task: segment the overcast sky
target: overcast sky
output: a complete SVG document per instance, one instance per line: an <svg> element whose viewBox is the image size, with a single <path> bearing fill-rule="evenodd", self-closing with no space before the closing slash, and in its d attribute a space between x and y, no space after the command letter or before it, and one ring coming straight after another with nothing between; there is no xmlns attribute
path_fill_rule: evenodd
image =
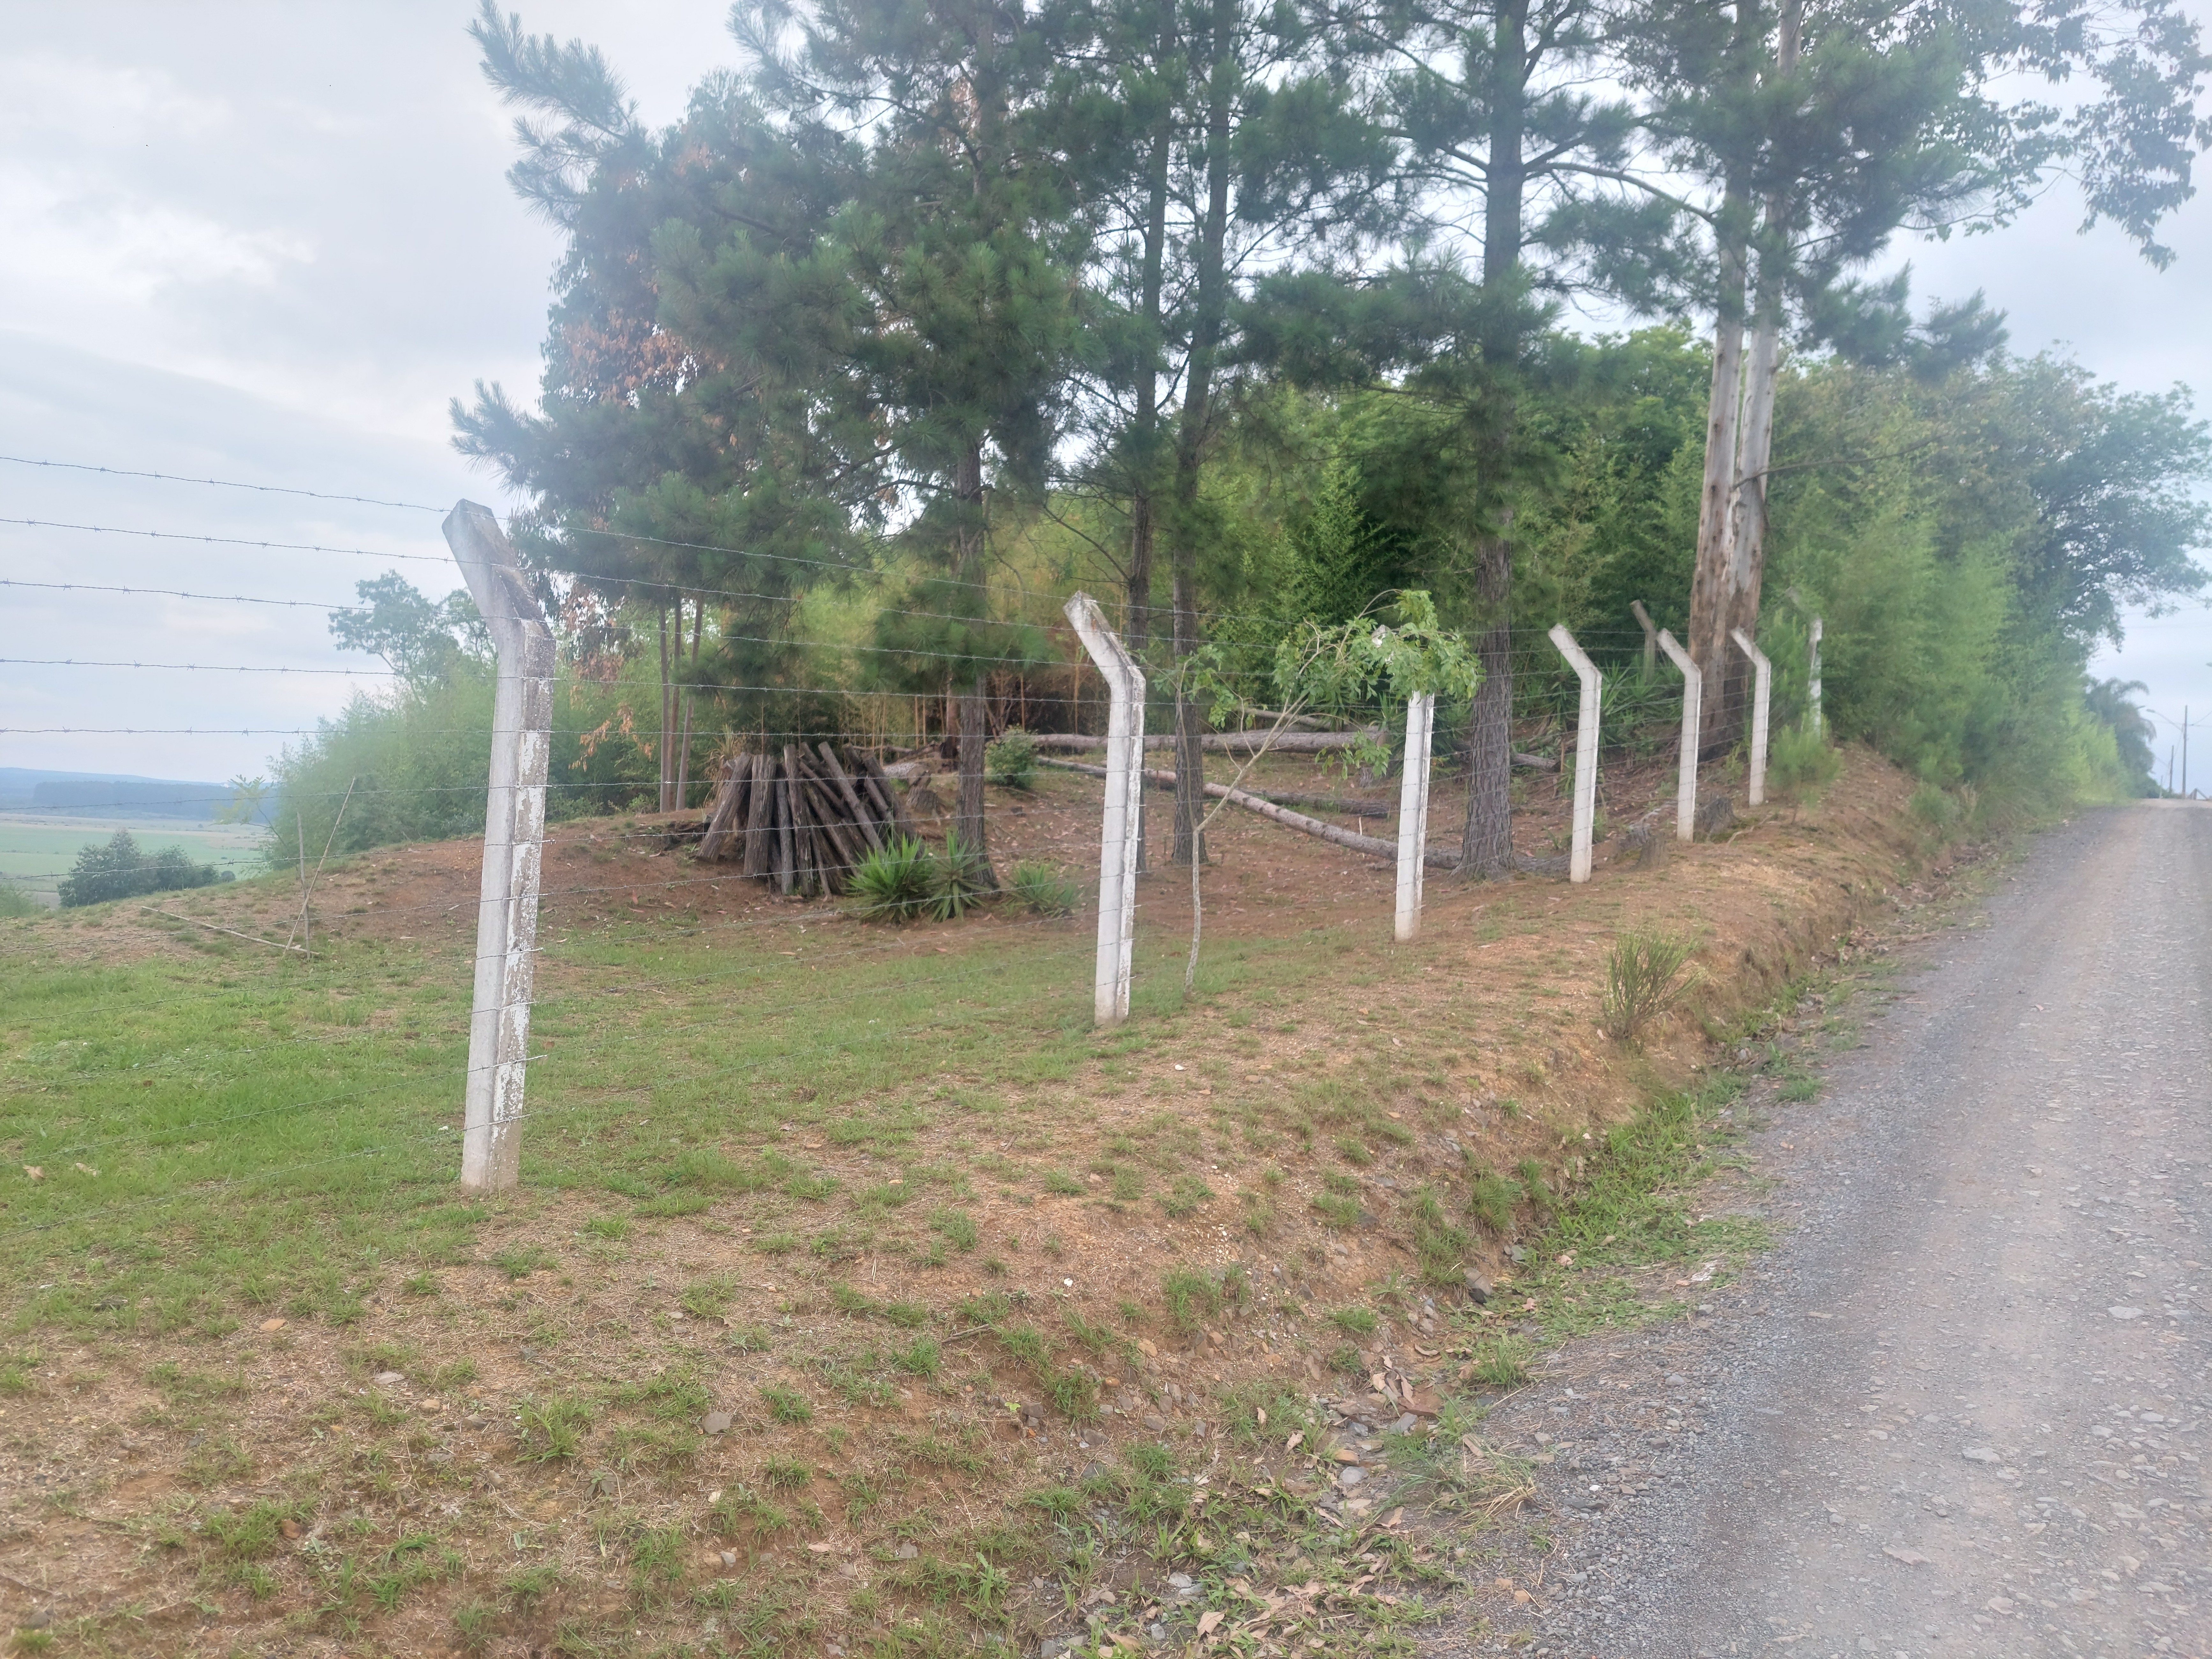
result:
<svg viewBox="0 0 2212 1659"><path fill-rule="evenodd" d="M483 378L532 393L557 238L508 193L509 118L478 75L465 0L381 0L374 6L104 1L68 6L0 1L0 454L447 505L462 496L509 505L447 446L447 401ZM15 580L156 587L310 601L293 609L129 594L0 588L0 656L362 670L360 678L0 665L0 726L134 729L0 734L0 764L216 779L263 770L283 732L337 709L374 665L331 650L323 608L350 600L354 581L397 564L434 596L458 585L431 512L137 481L0 462L0 516L368 550L313 553L0 524L0 574ZM2016 350L2059 343L2099 374L2131 388L2212 387L2212 198L2192 202L2166 233L2179 259L2154 273L2109 231L2076 238L2077 205L2062 189L2020 226L1999 235L1910 248L1921 296L1959 297L1978 288L2008 314ZM674 118L700 75L735 60L718 0L525 1L526 26L601 45L656 125ZM2097 668L2145 681L2160 714L2212 722L2212 613L2197 605L2174 618L2132 623L2127 647Z"/></svg>

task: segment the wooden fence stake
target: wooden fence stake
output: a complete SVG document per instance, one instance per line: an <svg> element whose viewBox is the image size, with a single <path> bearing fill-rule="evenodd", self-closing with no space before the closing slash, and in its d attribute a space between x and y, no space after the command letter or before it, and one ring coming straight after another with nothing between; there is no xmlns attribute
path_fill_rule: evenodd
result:
<svg viewBox="0 0 2212 1659"><path fill-rule="evenodd" d="M519 1182L520 1121L524 1108L529 1020L533 982L556 659L554 637L493 513L480 504L462 501L444 520L443 532L495 646L497 665L464 1121L461 1186L470 1192L507 1191Z"/></svg>
<svg viewBox="0 0 2212 1659"><path fill-rule="evenodd" d="M1431 749L1435 700L1433 693L1417 693L1409 697L1397 838L1395 939L1401 943L1415 939L1419 927L1430 791Z"/></svg>
<svg viewBox="0 0 2212 1659"><path fill-rule="evenodd" d="M1064 611L1106 684L1109 699L1106 762L1108 772L1102 834L1100 904L1094 980L1096 1024L1107 1026L1127 1019L1129 1008L1140 824L1141 728L1146 695L1146 678L1089 594L1079 591L1067 600Z"/></svg>
<svg viewBox="0 0 2212 1659"><path fill-rule="evenodd" d="M1678 769L1677 840L1687 843L1694 838L1703 682L1703 673L1694 660L1668 631L1662 629L1657 635L1658 643L1684 677L1684 701Z"/></svg>
<svg viewBox="0 0 2212 1659"><path fill-rule="evenodd" d="M1753 662L1754 669L1754 685L1747 793L1748 805L1754 806L1763 804L1769 741L1769 722L1771 672L1770 661L1741 629L1732 629L1731 638Z"/></svg>
<svg viewBox="0 0 2212 1659"><path fill-rule="evenodd" d="M1549 629L1549 638L1577 672L1580 682L1580 701L1576 751L1570 878L1572 883L1586 883L1590 879L1599 748L1601 674L1562 623Z"/></svg>

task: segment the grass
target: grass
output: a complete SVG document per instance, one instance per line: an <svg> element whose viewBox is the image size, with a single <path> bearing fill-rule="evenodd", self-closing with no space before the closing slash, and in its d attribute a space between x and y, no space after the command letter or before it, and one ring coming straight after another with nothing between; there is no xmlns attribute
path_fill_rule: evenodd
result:
<svg viewBox="0 0 2212 1659"><path fill-rule="evenodd" d="M798 906L740 926L548 921L520 1194L484 1204L456 1191L467 940L319 939L313 968L183 941L100 963L100 915L0 927L0 1139L46 1177L0 1187L0 1392L25 1419L64 1407L76 1349L102 1357L162 1338L155 1413L210 1507L242 1480L302 1502L361 1578L323 1617L334 1638L371 1651L379 1598L424 1596L448 1536L486 1565L437 1601L441 1639L465 1649L541 1622L552 1652L617 1652L663 1602L714 1607L730 1650L789 1650L810 1600L766 1608L757 1553L851 1523L876 1559L866 1617L819 1616L851 1652L970 1651L1006 1600L993 1575L1088 1585L1109 1549L1192 1572L1202 1596L1167 1615L1173 1640L1249 1558L1306 1560L1332 1586L1368 1571L1290 1497L1212 1488L1201 1516L1174 1452L1133 1439L1136 1365L1145 1340L1238 1363L1263 1331L1280 1340L1293 1267L1331 1243L1412 1245L1395 1300L1289 1326L1296 1348L1347 1371L1429 1278L1452 1272L1476 1235L1549 1224L1592 1271L1515 1273L1515 1334L1479 1327L1477 1382L1511 1388L1529 1340L1641 1315L1602 1287L1626 1224L1638 1249L1718 1254L1749 1237L1735 1223L1686 1224L1670 1197L1720 1146L1708 1101L1662 1139L1607 1143L1578 1186L1562 1179L1537 1079L1489 1115L1489 1048L1456 1028L1407 1026L1402 1052L1331 1008L1425 982L1417 953L1395 964L1369 923L1208 941L1196 997L1182 1005L1177 941L1141 933L1133 1019L1115 1033L1092 1031L1088 930L1034 923L1003 898L954 928L873 929ZM290 1444L242 1443L220 1426L230 1381L348 1325L337 1346L411 1383L331 1403ZM1183 1379L1239 1447L1278 1448L1298 1422L1296 1402ZM1031 1452L988 1421L1010 1391L1044 1405L1054 1474L1010 1485ZM1167 1243L1115 1312L1098 1255L1125 1228ZM514 1518L436 1520L482 1476L492 1462ZM549 1562L563 1536L628 1512L568 1585ZM247 1559L287 1600L313 1552ZM442 1540L405 1549L372 1519L406 1513ZM645 1533L692 1528L672 1583ZM1495 1163L1443 1162L1449 1130ZM702 1547L712 1534L742 1562L724 1579ZM924 1555L894 1565L884 1538L912 1539ZM1068 1483L1049 1503L1021 1501L1044 1478ZM700 1420L718 1409L738 1419L709 1440ZM1485 911L1486 928L1513 917L1510 894ZM1254 1269L1200 1266L1254 1249ZM678 855L651 871L697 880ZM1070 1422L1102 1425L1079 1453ZM1141 1640L1117 1604L1100 1618ZM477 1353L485 1382L447 1366Z"/></svg>

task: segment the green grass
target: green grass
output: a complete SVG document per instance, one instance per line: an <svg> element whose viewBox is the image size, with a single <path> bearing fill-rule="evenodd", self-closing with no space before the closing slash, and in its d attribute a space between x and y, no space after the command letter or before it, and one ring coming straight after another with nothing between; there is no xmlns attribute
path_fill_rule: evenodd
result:
<svg viewBox="0 0 2212 1659"><path fill-rule="evenodd" d="M98 966L58 959L47 943L104 923L114 907L95 907L0 935L0 1049L17 1085L0 1099L0 1139L49 1177L9 1188L0 1231L1 1310L33 1326L220 1334L258 1310L346 1322L377 1283L437 1267L478 1259L483 1212L454 1183L469 990L466 945L328 939L309 969L243 945ZM1071 934L1009 926L975 956L920 975L908 961L838 944L817 967L628 928L546 931L522 1169L526 1188L604 1189L653 1221L707 1213L719 1194L749 1186L684 1161L719 1144L775 1141L783 1122L832 1123L887 1148L961 1107L915 1091L915 1077L956 1069L981 1091L1060 1081L1081 1067L1090 1049L1088 944ZM795 1167L781 1176L795 1197L831 1199L833 1184ZM223 888L226 903L261 892L282 904L284 883L270 878ZM501 1270L520 1275L550 1263L526 1248L499 1251ZM644 975L672 988L665 999L608 997ZM820 1097L798 1109L781 1097L781 1079L805 1078ZM621 1239L629 1224L620 1216L580 1223L591 1238ZM972 1220L946 1211L948 1243L963 1249ZM33 1270L40 1261L95 1260L63 1274ZM1224 946L1212 971L1232 975L1243 955ZM1167 1000L1166 975L1154 975L1152 1015ZM942 1018L947 994L963 1000L962 1020Z"/></svg>

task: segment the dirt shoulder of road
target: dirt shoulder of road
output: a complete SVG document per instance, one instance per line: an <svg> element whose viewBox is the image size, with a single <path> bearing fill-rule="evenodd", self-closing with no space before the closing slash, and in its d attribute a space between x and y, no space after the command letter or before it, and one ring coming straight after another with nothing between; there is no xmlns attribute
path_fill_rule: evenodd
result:
<svg viewBox="0 0 2212 1659"><path fill-rule="evenodd" d="M0 1616L68 1651L210 1651L284 1639L298 1652L953 1651L1116 1631L1137 1643L1220 1638L1356 1651L1392 1642L1483 1547L1420 1516L1492 1521L1526 1485L1511 1460L1486 1461L1474 1414L1559 1316L1641 1326L1686 1308L1674 1274L1573 1314L1523 1248L1599 1177L1650 1105L1742 1060L1778 992L1822 965L1880 956L1945 857L1907 812L1908 780L1856 750L1820 804L1750 812L1730 840L1601 863L1593 882L1430 883L1421 939L1392 944L1389 869L1233 811L1216 822L1200 996L1175 997L1190 921L1187 878L1163 869L1142 888L1139 1018L1099 1038L1021 1014L1033 986L947 994L947 1005L1002 1024L994 1051L943 1061L920 1035L890 1070L763 1062L653 1185L615 1174L672 1127L658 1097L567 1083L603 1140L507 1204L472 1206L475 1247L418 1255L399 1233L346 1277L345 1302L255 1306L215 1283L233 1316L161 1330L101 1290L107 1254L16 1249L0 1448ZM617 1007L585 1035L651 1051L669 1024L750 1017L714 992L636 995L641 962L781 959L799 981L871 951L951 984L1047 939L1054 969L1085 960L1089 920L928 924L891 935L691 861L648 819L559 825L549 846L544 981L556 1054L590 1007ZM256 972L297 904L272 878L27 924L0 924L0 963L15 982L142 964ZM471 945L476 848L459 842L368 854L327 874L316 900L320 950L455 976ZM1600 1030L1607 952L1630 930L1692 939L1702 986L1682 1011L1632 1049ZM1061 774L994 806L997 854L1081 865L1096 835L1097 786ZM1692 1215L1644 1240L1653 1260L1684 1263L1741 1235ZM1658 765L1611 780L1610 817L1625 825L1671 787ZM1524 848L1550 851L1565 810L1543 782L1521 817ZM55 1036L21 1014L2 1026L11 1062ZM132 1247L190 1249L194 1224L179 1218ZM21 1114L65 1085L13 1090Z"/></svg>

